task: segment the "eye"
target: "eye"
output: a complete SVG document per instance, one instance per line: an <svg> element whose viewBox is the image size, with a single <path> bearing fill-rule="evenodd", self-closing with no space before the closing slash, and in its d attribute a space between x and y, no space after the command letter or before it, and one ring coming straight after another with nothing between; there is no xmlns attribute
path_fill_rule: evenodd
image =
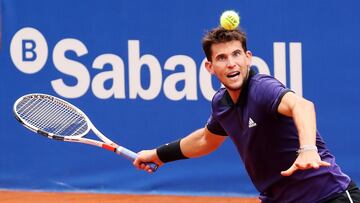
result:
<svg viewBox="0 0 360 203"><path fill-rule="evenodd" d="M239 50L237 50L233 52L233 56L239 56L243 53Z"/></svg>
<svg viewBox="0 0 360 203"><path fill-rule="evenodd" d="M219 55L217 58L218 61L225 61L226 59L227 58L223 55Z"/></svg>

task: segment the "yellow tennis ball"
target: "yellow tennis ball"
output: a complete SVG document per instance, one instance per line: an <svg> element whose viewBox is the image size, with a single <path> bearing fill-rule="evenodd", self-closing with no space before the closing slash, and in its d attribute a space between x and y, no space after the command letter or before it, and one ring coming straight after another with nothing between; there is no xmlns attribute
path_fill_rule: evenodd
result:
<svg viewBox="0 0 360 203"><path fill-rule="evenodd" d="M220 18L220 22L221 26L227 30L233 30L237 28L240 22L240 17L237 12L236 12L232 10L228 10L223 12Z"/></svg>

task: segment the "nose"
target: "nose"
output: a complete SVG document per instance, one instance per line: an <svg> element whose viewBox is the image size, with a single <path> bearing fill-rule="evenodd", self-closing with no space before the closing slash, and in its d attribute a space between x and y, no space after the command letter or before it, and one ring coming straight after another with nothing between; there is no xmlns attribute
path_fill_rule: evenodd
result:
<svg viewBox="0 0 360 203"><path fill-rule="evenodd" d="M231 57L229 57L227 61L227 66L230 68L234 68L236 64L235 65L235 60Z"/></svg>

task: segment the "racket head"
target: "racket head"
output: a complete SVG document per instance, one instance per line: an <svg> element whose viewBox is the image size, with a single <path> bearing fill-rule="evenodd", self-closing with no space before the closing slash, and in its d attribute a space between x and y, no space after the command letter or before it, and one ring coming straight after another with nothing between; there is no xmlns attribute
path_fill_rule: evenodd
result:
<svg viewBox="0 0 360 203"><path fill-rule="evenodd" d="M90 131L92 124L86 115L79 109L68 102L56 97L50 95L37 93L31 93L23 96L16 100L13 107L14 116L21 124L32 131L49 138L58 140L73 139L77 139L84 136Z"/></svg>

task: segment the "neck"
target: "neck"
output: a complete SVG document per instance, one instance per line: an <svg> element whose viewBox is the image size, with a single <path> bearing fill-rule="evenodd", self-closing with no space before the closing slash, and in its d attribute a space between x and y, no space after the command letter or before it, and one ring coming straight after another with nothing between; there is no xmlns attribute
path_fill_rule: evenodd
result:
<svg viewBox="0 0 360 203"><path fill-rule="evenodd" d="M227 89L228 92L234 104L236 103L240 95L241 91L242 90L231 90Z"/></svg>
<svg viewBox="0 0 360 203"><path fill-rule="evenodd" d="M250 73L250 67L247 72L247 74L243 82L242 86L238 89L232 89L226 88L234 104L238 101L240 95L242 90L246 85L246 84L248 81Z"/></svg>

